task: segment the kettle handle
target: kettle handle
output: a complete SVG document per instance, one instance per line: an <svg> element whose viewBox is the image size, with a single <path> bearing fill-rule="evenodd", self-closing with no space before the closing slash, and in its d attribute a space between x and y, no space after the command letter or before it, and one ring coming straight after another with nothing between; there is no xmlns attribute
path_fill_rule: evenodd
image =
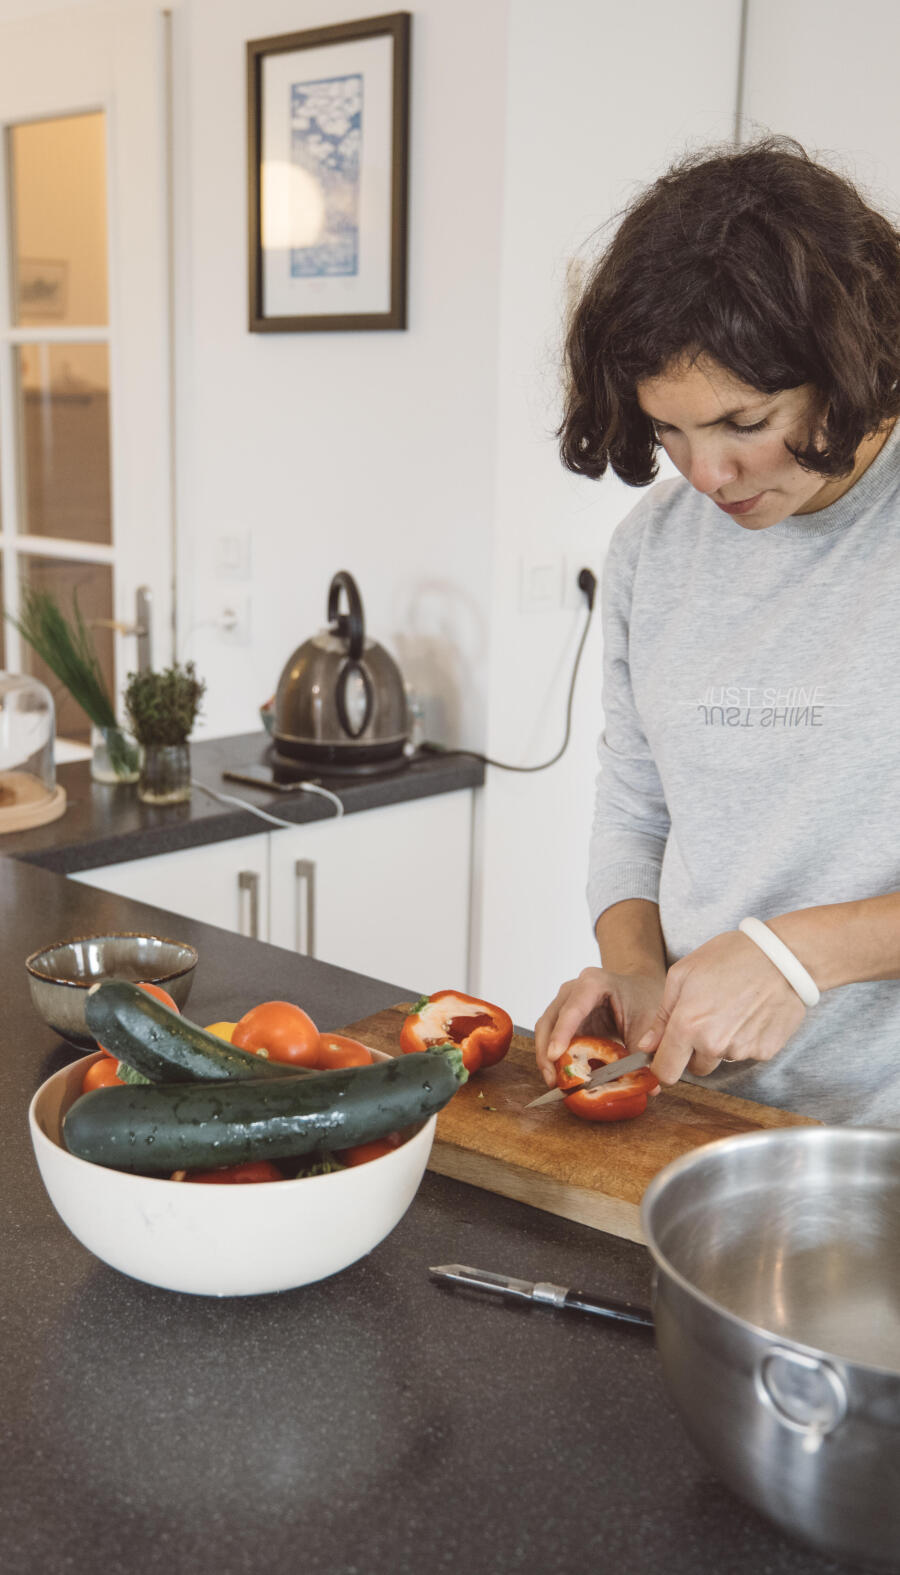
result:
<svg viewBox="0 0 900 1575"><path fill-rule="evenodd" d="M362 602L356 583L348 571L338 571L333 577L329 588L327 614L329 624L336 625L335 633L348 640L350 661L356 663L362 658L364 646L364 622ZM347 614L338 614L341 590L346 594L348 609Z"/></svg>

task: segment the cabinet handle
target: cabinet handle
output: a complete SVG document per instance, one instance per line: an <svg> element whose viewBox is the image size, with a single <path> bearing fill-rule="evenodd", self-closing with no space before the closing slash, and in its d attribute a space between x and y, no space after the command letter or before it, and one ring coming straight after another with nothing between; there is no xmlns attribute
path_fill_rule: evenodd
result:
<svg viewBox="0 0 900 1575"><path fill-rule="evenodd" d="M259 939L259 900L260 878L259 873L255 871L239 871L238 876L238 883L239 893L247 892L249 896L249 924L246 930L241 929L240 933L245 934L248 938Z"/></svg>
<svg viewBox="0 0 900 1575"><path fill-rule="evenodd" d="M311 958L315 958L315 861L308 859L300 859L295 862L295 950ZM306 945L302 943L304 928L301 918L301 882L305 887L305 935Z"/></svg>

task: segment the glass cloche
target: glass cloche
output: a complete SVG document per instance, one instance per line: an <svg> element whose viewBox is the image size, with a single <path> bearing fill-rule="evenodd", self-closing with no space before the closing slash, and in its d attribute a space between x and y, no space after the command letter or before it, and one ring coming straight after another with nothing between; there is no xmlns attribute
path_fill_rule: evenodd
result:
<svg viewBox="0 0 900 1575"><path fill-rule="evenodd" d="M49 689L33 677L0 672L0 834L24 829L51 821L62 815L66 806L66 792L55 781L55 705Z"/></svg>

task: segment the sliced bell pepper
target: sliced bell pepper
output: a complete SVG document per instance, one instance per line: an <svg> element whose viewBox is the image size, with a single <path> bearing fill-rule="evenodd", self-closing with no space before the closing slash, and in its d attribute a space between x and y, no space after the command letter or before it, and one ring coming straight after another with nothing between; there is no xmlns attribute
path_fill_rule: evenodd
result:
<svg viewBox="0 0 900 1575"><path fill-rule="evenodd" d="M570 1113L584 1120L610 1122L631 1119L640 1115L645 1111L650 1093L658 1086L658 1079L645 1067L591 1090L583 1086L598 1067L623 1058L627 1053L625 1046L611 1039L592 1036L578 1036L571 1043L567 1052L557 1063L557 1087L566 1093L565 1104Z"/></svg>
<svg viewBox="0 0 900 1575"><path fill-rule="evenodd" d="M418 1000L405 1019L400 1034L400 1048L406 1053L414 1053L447 1043L456 1044L462 1051L464 1064L468 1073L472 1074L501 1060L508 1052L514 1027L511 1018L503 1009L482 1000L451 990L443 990Z"/></svg>

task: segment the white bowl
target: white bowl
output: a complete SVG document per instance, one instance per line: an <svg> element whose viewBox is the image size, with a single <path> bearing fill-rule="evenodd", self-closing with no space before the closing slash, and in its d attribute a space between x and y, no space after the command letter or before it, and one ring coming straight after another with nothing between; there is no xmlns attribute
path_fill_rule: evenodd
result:
<svg viewBox="0 0 900 1575"><path fill-rule="evenodd" d="M74 1236L101 1260L134 1279L175 1291L220 1296L261 1294L296 1288L334 1274L370 1252L400 1221L418 1189L432 1146L437 1117L431 1117L398 1148L373 1161L330 1174L269 1183L222 1186L183 1183L129 1174L93 1164L68 1153L61 1141L61 1119L79 1094L86 1070L98 1056L87 1056L51 1076L36 1092L29 1109L30 1130L39 1170L54 1208Z"/></svg>

